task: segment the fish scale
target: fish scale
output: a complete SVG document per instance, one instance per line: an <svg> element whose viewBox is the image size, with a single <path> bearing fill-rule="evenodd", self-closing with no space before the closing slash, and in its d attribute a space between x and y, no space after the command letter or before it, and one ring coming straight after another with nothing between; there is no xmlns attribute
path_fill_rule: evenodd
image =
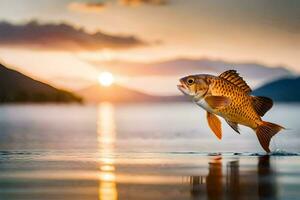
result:
<svg viewBox="0 0 300 200"><path fill-rule="evenodd" d="M237 86L219 77L211 78L210 77L212 85L209 92L211 95L218 96L223 96L227 97L231 99L231 103L224 108L216 109L216 113L226 118L231 121L248 126L252 128L256 128L258 123L261 119L259 115L255 111L252 106L250 96L246 95L244 91Z"/></svg>

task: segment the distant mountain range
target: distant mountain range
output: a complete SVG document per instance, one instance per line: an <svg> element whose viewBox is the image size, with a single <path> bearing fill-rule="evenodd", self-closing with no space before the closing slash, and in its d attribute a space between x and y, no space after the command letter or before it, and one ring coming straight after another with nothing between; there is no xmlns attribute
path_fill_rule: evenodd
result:
<svg viewBox="0 0 300 200"><path fill-rule="evenodd" d="M73 94L73 93L58 89L53 87L49 85L33 79L21 73L11 69L5 67L4 65L0 64L0 103L13 102L81 102L82 100L81 98Z"/></svg>
<svg viewBox="0 0 300 200"><path fill-rule="evenodd" d="M150 95L134 90L121 86L115 84L109 87L105 87L98 85L94 85L79 91L77 94L83 97L84 100L88 102L95 103L104 101L117 102L169 102L188 101L188 97L182 95L174 96L156 96ZM296 78L285 78L273 81L268 83L257 89L252 92L252 95L261 96L266 96L271 98L275 101L282 102L300 102L300 77Z"/></svg>
<svg viewBox="0 0 300 200"><path fill-rule="evenodd" d="M175 59L158 62L145 63L131 62L119 60L111 61L104 61L100 62L94 61L88 61L92 64L96 66L100 69L111 71L112 73L119 74L125 74L131 76L153 75L162 76L178 76L180 77L184 75L195 74L208 73L217 75L229 69L234 69L238 71L242 76L247 77L248 81L250 79L257 82L262 83L276 79L293 75L294 73L286 68L285 66L272 66L260 64L253 62L230 62L222 60L215 60L206 58L196 59L182 58L180 59Z"/></svg>
<svg viewBox="0 0 300 200"><path fill-rule="evenodd" d="M182 96L156 96L147 94L115 84L112 85L108 87L97 85L93 85L77 92L77 94L81 96L86 101L91 103L104 102L102 101L119 102L166 102L179 101L183 101L187 99Z"/></svg>
<svg viewBox="0 0 300 200"><path fill-rule="evenodd" d="M147 94L115 84L108 87L104 87L97 84L81 90L74 94L70 92L58 89L49 85L33 79L17 71L7 68L0 63L0 103L9 102L81 102L82 100L95 103L104 101L117 102L162 102L183 101L187 101L188 98L178 94L178 96L156 96ZM259 88L253 91L253 95L258 95L271 97L274 101L293 102L300 102L300 77L296 78L283 78L266 84ZM263 69L258 66L257 76L262 75L259 73L267 73L269 70L278 75L282 74L291 75L291 73L283 68L274 69ZM254 74L255 73L245 67L244 71L248 71Z"/></svg>
<svg viewBox="0 0 300 200"><path fill-rule="evenodd" d="M268 83L257 89L253 92L253 95L264 96L270 97L271 98L275 101L284 102L300 102L300 77L295 77L297 78L285 78L273 81L273 82Z"/></svg>

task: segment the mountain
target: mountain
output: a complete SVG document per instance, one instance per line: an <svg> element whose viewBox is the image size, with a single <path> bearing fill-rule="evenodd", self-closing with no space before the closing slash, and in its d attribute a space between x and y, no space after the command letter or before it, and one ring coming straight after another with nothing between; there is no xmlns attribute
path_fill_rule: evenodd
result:
<svg viewBox="0 0 300 200"><path fill-rule="evenodd" d="M103 102L103 101L116 102L164 102L179 101L183 101L187 99L182 96L155 96L147 94L131 89L115 84L112 85L108 87L97 85L93 85L87 88L81 90L76 93L81 96L82 96L85 101L92 103Z"/></svg>
<svg viewBox="0 0 300 200"><path fill-rule="evenodd" d="M257 89L253 92L254 95L265 96L272 98L274 101L287 102L300 102L300 89L299 91L300 85L300 77L295 77L297 78L285 78L270 82Z"/></svg>
<svg viewBox="0 0 300 200"><path fill-rule="evenodd" d="M55 88L51 86L41 82L33 79L21 73L11 69L5 67L4 65L0 64L0 103L11 102L81 102L81 98L69 92Z"/></svg>
<svg viewBox="0 0 300 200"><path fill-rule="evenodd" d="M219 74L229 69L235 69L243 76L253 80L257 82L264 82L288 76L295 74L284 66L271 66L257 63L253 62L232 62L221 60L216 60L205 58L196 59L182 58L179 59L174 59L157 62L146 63L138 62L131 62L119 60L109 61L88 61L92 64L96 66L100 69L109 71L116 74L125 74L129 76L142 76L146 74L149 76L151 75L160 76L178 76L180 77L184 75L191 74L206 73Z"/></svg>
<svg viewBox="0 0 300 200"><path fill-rule="evenodd" d="M188 98L183 96L154 96L137 91L115 84L109 87L103 87L99 85L94 85L90 87L84 89L78 92L87 102L97 103L102 101L119 102L165 102L184 101L188 101ZM297 88L300 88L300 77L295 78L285 78L270 82L257 89L252 92L253 95L260 96L266 96L271 98L275 101L284 102L300 102L300 90Z"/></svg>

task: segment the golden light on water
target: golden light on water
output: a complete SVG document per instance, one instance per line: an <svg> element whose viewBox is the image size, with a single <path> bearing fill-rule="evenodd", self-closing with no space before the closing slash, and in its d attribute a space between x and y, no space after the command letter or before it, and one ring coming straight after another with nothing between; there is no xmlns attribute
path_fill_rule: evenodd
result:
<svg viewBox="0 0 300 200"><path fill-rule="evenodd" d="M100 74L98 78L99 83L103 86L110 86L112 83L113 85L114 79L113 75L109 72L104 72Z"/></svg>
<svg viewBox="0 0 300 200"><path fill-rule="evenodd" d="M115 140L116 140L115 124L114 117L114 108L112 104L108 103L102 103L98 105L98 110L97 133L98 141L99 163L99 169L100 171L98 175L99 183L99 200L115 200L118 198L116 180L115 168L114 163L115 161L113 157Z"/></svg>

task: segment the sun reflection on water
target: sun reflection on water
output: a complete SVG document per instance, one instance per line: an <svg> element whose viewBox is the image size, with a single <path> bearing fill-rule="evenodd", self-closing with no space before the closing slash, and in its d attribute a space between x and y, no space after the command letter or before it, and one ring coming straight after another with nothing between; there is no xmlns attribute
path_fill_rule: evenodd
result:
<svg viewBox="0 0 300 200"><path fill-rule="evenodd" d="M113 157L114 149L114 145L116 137L114 115L114 106L110 103L102 103L98 105L98 111L97 132L98 142L99 164L99 169L100 171L98 176L99 180L99 200L116 200L118 196L117 191L116 179L114 163L115 162Z"/></svg>

